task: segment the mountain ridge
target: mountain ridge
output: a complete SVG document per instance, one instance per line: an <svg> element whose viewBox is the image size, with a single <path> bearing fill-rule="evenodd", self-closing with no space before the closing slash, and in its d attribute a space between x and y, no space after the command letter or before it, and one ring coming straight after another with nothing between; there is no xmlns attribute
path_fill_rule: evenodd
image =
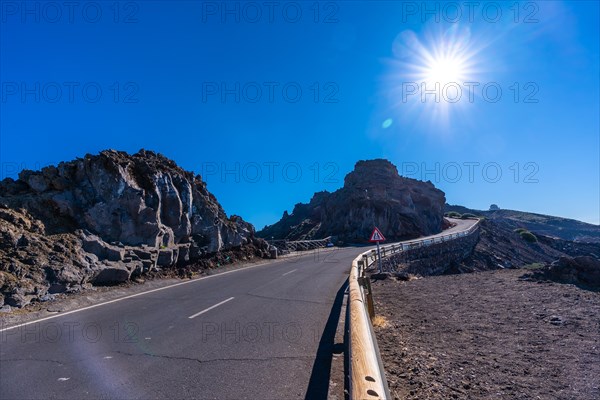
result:
<svg viewBox="0 0 600 400"><path fill-rule="evenodd" d="M463 206L446 204L445 208L446 212L469 213L479 215L492 220L501 220L513 229L524 228L543 235L571 241L579 242L600 243L600 225L596 225L570 218L525 211L505 209L491 210L483 210L471 209Z"/></svg>

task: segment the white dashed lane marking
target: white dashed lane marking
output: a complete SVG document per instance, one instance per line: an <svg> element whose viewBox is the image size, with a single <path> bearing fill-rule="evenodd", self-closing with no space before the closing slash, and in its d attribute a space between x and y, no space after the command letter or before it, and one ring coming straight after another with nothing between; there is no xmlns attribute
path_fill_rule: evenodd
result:
<svg viewBox="0 0 600 400"><path fill-rule="evenodd" d="M188 317L190 319L192 319L209 311L217 307L230 301L234 299L234 297L231 297L227 299L214 305L199 312L195 314Z"/></svg>

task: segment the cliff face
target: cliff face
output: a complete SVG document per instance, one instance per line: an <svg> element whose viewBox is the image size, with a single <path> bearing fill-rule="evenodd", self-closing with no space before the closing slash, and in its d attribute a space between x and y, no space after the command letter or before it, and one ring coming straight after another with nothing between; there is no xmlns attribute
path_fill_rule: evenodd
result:
<svg viewBox="0 0 600 400"><path fill-rule="evenodd" d="M444 193L434 187L432 183L419 181L399 176L396 167L387 160L377 159L376 160L360 161L355 165L355 169L345 177L344 187L332 193L324 192L316 193L309 204L297 204L291 215L284 214L283 218L275 224L265 228L256 235L267 238L306 239L334 236L339 240L352 243L366 242L375 225L379 228L389 241L406 239L440 232L442 228L445 199Z"/></svg>
<svg viewBox="0 0 600 400"><path fill-rule="evenodd" d="M19 306L49 294L77 289L90 282L96 284L109 284L121 282L159 268L181 267L193 264L222 251L252 246L256 255L266 254L266 243L254 237L254 227L237 216L228 217L200 177L184 170L162 155L143 150L134 155L110 150L36 171L21 171L18 180L6 179L0 184L0 307L5 299L8 305Z"/></svg>
<svg viewBox="0 0 600 400"><path fill-rule="evenodd" d="M246 243L253 227L239 219L229 220L214 196L208 192L201 178L181 169L171 160L149 151L142 151L132 156L118 151L105 151L96 156L88 155L84 158L45 168L40 171L22 171L17 182L8 179L0 182L0 201L14 208L23 207L45 223L49 233L69 232L79 228L88 230L109 242L120 242L126 245L170 246L194 241L205 246L207 252L220 251L225 245L238 246Z"/></svg>

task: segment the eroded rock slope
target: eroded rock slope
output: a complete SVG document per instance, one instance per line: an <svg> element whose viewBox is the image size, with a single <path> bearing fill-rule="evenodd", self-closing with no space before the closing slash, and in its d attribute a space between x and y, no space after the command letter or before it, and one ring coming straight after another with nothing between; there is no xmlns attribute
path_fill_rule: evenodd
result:
<svg viewBox="0 0 600 400"><path fill-rule="evenodd" d="M0 183L0 304L20 307L34 300L44 300L55 293L78 290L88 284L109 284L118 283L160 268L188 267L224 250L243 249L244 257L266 255L266 242L254 237L254 227L237 216L228 217L216 199L207 189L201 178L181 169L172 161L159 154L142 150L135 155L109 150L37 171L22 170L18 180L6 179Z"/></svg>

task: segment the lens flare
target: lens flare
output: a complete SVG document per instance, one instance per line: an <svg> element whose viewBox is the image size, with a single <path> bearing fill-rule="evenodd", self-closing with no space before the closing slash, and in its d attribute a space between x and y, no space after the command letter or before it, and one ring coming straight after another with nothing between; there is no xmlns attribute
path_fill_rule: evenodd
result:
<svg viewBox="0 0 600 400"><path fill-rule="evenodd" d="M444 31L425 30L421 37L411 30L401 32L394 42L392 49L395 57L392 61L392 65L386 91L396 111L406 116L408 112L418 110L420 115L431 122L440 122L449 123L451 112L462 112L468 105L467 99L471 98L469 91L473 87L468 84L480 80L481 62L478 54L482 49L472 40L470 29L457 26L453 26Z"/></svg>

